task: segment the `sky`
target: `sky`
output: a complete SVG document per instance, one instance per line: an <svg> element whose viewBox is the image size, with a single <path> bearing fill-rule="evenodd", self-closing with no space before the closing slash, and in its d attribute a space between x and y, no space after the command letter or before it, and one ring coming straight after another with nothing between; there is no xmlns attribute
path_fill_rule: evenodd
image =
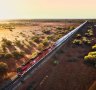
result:
<svg viewBox="0 0 96 90"><path fill-rule="evenodd" d="M0 19L58 19L75 18L96 18L96 0L0 0Z"/></svg>

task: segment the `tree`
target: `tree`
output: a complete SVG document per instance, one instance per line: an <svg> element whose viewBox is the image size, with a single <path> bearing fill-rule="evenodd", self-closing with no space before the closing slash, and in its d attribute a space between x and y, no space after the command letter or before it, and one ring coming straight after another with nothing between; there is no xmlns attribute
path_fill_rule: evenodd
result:
<svg viewBox="0 0 96 90"><path fill-rule="evenodd" d="M3 76L7 74L8 69L8 65L5 63L4 62L0 62L0 75Z"/></svg>

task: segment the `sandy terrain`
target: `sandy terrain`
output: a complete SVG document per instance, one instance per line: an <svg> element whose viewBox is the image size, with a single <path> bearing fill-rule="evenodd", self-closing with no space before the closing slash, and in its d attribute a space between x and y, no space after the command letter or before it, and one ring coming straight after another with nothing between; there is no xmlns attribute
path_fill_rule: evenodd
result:
<svg viewBox="0 0 96 90"><path fill-rule="evenodd" d="M73 23L75 22L71 23L57 22L39 22L37 23L31 22L31 24L27 24L24 22L23 24L15 23L15 25L13 21L13 23L11 21L12 25L10 23L2 22L4 23L0 23L0 53L4 52L2 50L2 39L4 38L11 41L12 43L13 44L9 47L10 46L6 47L6 51L3 53L7 54L5 53L11 53L16 50L19 51L24 51L25 53L26 54L22 57L18 59L12 57L12 58L5 59L1 58L0 59L1 62L3 62L7 63L8 67L8 74L7 74L9 78L14 77L12 76L16 75L16 71L17 67L21 66L24 63L28 60L30 59L28 58L32 58L32 53L35 52L40 52L37 47L38 47L38 43L36 43L32 41L31 40L31 38L34 36L38 35L40 38L42 42L46 37L47 39L47 36L53 35L53 37L55 37L60 34L56 33L58 34L54 34L57 32L57 28L60 27L64 28L62 29L63 33L66 29L69 30L67 29L71 26L77 27L80 23ZM17 40L19 40L22 45L23 46L18 46L13 43ZM46 34L41 31L44 30L50 30L50 34ZM14 27L14 29L10 29L10 25L12 26L13 25ZM55 41L51 40L48 42L53 43L56 41L55 39ZM6 24L9 28L7 28L7 29L2 26L6 26ZM62 36L67 33L70 31L68 31L62 34ZM31 45L30 41L33 43ZM1 82L2 84L2 80L0 80ZM49 45L51 45L50 43ZM46 48L45 46L44 48Z"/></svg>

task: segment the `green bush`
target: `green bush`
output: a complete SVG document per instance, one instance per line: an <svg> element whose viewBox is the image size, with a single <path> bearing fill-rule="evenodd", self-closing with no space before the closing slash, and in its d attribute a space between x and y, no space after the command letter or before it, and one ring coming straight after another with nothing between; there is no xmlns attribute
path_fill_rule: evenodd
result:
<svg viewBox="0 0 96 90"><path fill-rule="evenodd" d="M84 57L84 61L92 64L96 64L96 51L92 52L89 52L87 56Z"/></svg>
<svg viewBox="0 0 96 90"><path fill-rule="evenodd" d="M91 45L91 40L89 40L85 37L83 37L82 40L83 43L87 45Z"/></svg>
<svg viewBox="0 0 96 90"><path fill-rule="evenodd" d="M82 45L82 41L77 39L76 39L72 41L73 44L78 45Z"/></svg>
<svg viewBox="0 0 96 90"><path fill-rule="evenodd" d="M81 34L77 34L76 37L77 38L81 38Z"/></svg>
<svg viewBox="0 0 96 90"><path fill-rule="evenodd" d="M96 50L96 43L93 47L92 45L92 50Z"/></svg>
<svg viewBox="0 0 96 90"><path fill-rule="evenodd" d="M89 37L92 36L93 36L93 32L90 28L85 34L85 36Z"/></svg>

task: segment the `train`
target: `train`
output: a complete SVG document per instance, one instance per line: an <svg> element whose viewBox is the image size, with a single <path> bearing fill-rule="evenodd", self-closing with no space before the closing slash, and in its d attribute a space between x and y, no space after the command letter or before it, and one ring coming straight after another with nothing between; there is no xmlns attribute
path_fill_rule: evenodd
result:
<svg viewBox="0 0 96 90"><path fill-rule="evenodd" d="M21 65L22 66L17 69L17 74L19 77L25 74L29 69L30 68L37 63L50 52L53 50L54 46L55 45L52 46L47 48L43 50L39 53L38 52L37 56L27 61L25 64Z"/></svg>
<svg viewBox="0 0 96 90"><path fill-rule="evenodd" d="M73 34L73 30L71 33L69 33L58 40L51 46L43 50L39 53L38 52L37 56L27 61L27 62L17 69L17 75L20 76L24 75L29 69L30 68L40 61L43 57L44 57L49 53L59 46L60 46L63 41L64 43L64 40L67 40L70 35Z"/></svg>
<svg viewBox="0 0 96 90"><path fill-rule="evenodd" d="M38 54L37 56L31 59L23 65L17 69L17 75L21 77L22 76L27 72L28 72L30 68L31 68L36 64L42 60L42 58L46 57L45 56L56 48L58 47L65 41L70 37L75 34L78 30L80 28L85 24L87 23L87 21L85 22L70 32L69 33L58 40L50 47L47 48L43 50L39 53Z"/></svg>

